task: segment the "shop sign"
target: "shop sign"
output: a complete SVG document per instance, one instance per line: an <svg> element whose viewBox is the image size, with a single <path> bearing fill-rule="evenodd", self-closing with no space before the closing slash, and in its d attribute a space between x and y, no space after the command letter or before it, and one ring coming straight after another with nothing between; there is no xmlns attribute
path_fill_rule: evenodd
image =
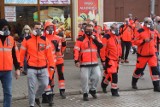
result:
<svg viewBox="0 0 160 107"><path fill-rule="evenodd" d="M99 16L98 13L99 15L98 10L98 0L78 0L78 16L82 18L84 20L88 19L92 20L96 20L99 21L99 18L98 20Z"/></svg>
<svg viewBox="0 0 160 107"><path fill-rule="evenodd" d="M40 0L40 4L70 4L70 0Z"/></svg>
<svg viewBox="0 0 160 107"><path fill-rule="evenodd" d="M9 22L16 22L16 7L14 6L5 6L5 19Z"/></svg>
<svg viewBox="0 0 160 107"><path fill-rule="evenodd" d="M5 0L5 4L37 4L37 0Z"/></svg>

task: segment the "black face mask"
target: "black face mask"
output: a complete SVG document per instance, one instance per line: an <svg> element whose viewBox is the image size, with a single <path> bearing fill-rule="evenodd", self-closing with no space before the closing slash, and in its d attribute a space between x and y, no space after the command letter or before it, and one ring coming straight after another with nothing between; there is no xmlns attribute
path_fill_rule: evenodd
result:
<svg viewBox="0 0 160 107"><path fill-rule="evenodd" d="M129 24L127 20L126 23L127 26Z"/></svg>
<svg viewBox="0 0 160 107"><path fill-rule="evenodd" d="M95 26L97 26L97 23L95 23Z"/></svg>
<svg viewBox="0 0 160 107"><path fill-rule="evenodd" d="M115 35L118 36L119 36L119 32L117 28L115 31Z"/></svg>
<svg viewBox="0 0 160 107"><path fill-rule="evenodd" d="M49 35L51 35L53 32L53 30L49 29L51 30L47 30L49 31Z"/></svg>
<svg viewBox="0 0 160 107"><path fill-rule="evenodd" d="M92 31L85 31L85 34L89 36L93 35L92 34Z"/></svg>
<svg viewBox="0 0 160 107"><path fill-rule="evenodd" d="M116 30L113 30L112 33L117 36L119 36L119 32L117 28Z"/></svg>
<svg viewBox="0 0 160 107"><path fill-rule="evenodd" d="M37 29L36 32L37 32L37 36L41 36L42 32L41 34L42 31L39 29Z"/></svg>

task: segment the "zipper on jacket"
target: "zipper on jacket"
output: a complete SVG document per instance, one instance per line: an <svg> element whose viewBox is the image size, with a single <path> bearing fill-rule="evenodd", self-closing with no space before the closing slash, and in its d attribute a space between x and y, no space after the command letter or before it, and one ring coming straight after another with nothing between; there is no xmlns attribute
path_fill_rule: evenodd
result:
<svg viewBox="0 0 160 107"><path fill-rule="evenodd" d="M4 57L4 44L3 47L3 63L4 61L3 66L3 71L4 69L5 62Z"/></svg>
<svg viewBox="0 0 160 107"><path fill-rule="evenodd" d="M118 46L119 46L118 38L115 38L115 40L117 51L117 55L119 59L119 50Z"/></svg>
<svg viewBox="0 0 160 107"><path fill-rule="evenodd" d="M140 51L140 55L141 54L143 47L143 45Z"/></svg>
<svg viewBox="0 0 160 107"><path fill-rule="evenodd" d="M4 45L2 42L3 48L3 70L5 70L4 67L5 69L4 64L5 66L4 54L4 47L6 39L5 38Z"/></svg>
<svg viewBox="0 0 160 107"><path fill-rule="evenodd" d="M27 60L27 64L28 64L30 57L29 55L29 58Z"/></svg>
<svg viewBox="0 0 160 107"><path fill-rule="evenodd" d="M90 49L91 55L91 65L92 63L92 53L90 40L91 40L90 38L88 44Z"/></svg>
<svg viewBox="0 0 160 107"><path fill-rule="evenodd" d="M36 35L36 40L37 52L37 68L38 66L38 62L39 58L38 60L38 54L39 48L37 40L37 36Z"/></svg>

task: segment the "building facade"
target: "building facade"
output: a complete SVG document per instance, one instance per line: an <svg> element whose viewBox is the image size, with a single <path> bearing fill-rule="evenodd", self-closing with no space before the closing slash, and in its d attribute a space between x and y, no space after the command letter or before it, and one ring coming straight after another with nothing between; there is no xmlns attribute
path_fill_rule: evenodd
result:
<svg viewBox="0 0 160 107"><path fill-rule="evenodd" d="M138 17L140 21L143 21L144 17L149 16L150 16L150 10L151 4L151 0L104 0L104 22L113 21L117 21L121 22L124 21L124 18L129 16L127 15L130 13L134 14L133 15L133 17ZM155 15L159 15L160 17L160 0L155 0Z"/></svg>

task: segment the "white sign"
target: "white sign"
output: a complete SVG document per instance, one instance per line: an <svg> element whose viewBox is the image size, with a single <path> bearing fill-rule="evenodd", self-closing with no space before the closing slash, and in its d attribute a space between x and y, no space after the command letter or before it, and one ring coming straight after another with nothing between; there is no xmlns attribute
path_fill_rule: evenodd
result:
<svg viewBox="0 0 160 107"><path fill-rule="evenodd" d="M5 6L5 19L9 22L15 22L16 20L16 7L14 6Z"/></svg>
<svg viewBox="0 0 160 107"><path fill-rule="evenodd" d="M70 4L70 0L40 0L40 4Z"/></svg>
<svg viewBox="0 0 160 107"><path fill-rule="evenodd" d="M5 0L5 4L37 4L37 0Z"/></svg>

